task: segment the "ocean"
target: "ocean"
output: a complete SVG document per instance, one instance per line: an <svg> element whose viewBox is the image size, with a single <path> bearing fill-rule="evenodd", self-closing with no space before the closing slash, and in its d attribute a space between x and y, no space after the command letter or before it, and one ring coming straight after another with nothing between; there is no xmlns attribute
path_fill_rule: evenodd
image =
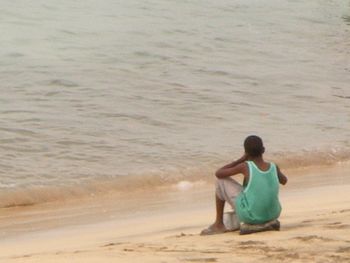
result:
<svg viewBox="0 0 350 263"><path fill-rule="evenodd" d="M106 191L120 191L128 181L132 187L139 187L205 180L212 177L218 167L241 156L243 152L242 143L246 135L257 134L263 138L269 158L289 167L339 162L350 158L350 1L320 0L301 1L273 0L217 0L130 0L24 1L2 1L0 12L0 80L0 183L1 207L38 203L58 199L63 195L95 194Z"/></svg>

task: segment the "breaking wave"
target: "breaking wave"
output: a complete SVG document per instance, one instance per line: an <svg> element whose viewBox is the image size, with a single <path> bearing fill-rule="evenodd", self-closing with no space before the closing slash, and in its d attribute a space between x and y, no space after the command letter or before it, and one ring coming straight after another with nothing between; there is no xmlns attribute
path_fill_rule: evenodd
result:
<svg viewBox="0 0 350 263"><path fill-rule="evenodd" d="M201 187L203 184L212 182L214 178L213 174L217 168L225 164L226 161L216 161L214 163L193 168L179 169L170 169L166 171L157 171L147 172L136 175L120 176L115 178L95 179L85 183L66 186L38 186L16 187L7 188L1 185L0 200L0 208L23 207L44 203L56 201L66 201L78 198L96 198L112 194L123 194L127 192L147 191L157 189L161 189L169 190L170 187L178 191L189 190L194 187ZM275 161L291 177L294 169L298 169L315 166L330 166L345 162L350 161L350 150L337 148L326 151L303 151L298 153L284 152L277 152L267 157L267 159Z"/></svg>

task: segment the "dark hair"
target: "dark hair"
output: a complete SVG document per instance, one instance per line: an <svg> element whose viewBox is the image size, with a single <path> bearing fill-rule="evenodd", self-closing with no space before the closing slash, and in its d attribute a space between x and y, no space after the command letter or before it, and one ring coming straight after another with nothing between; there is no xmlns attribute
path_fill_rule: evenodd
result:
<svg viewBox="0 0 350 263"><path fill-rule="evenodd" d="M245 153L251 157L258 157L262 155L264 153L265 149L263 145L263 142L261 138L255 135L251 135L246 138L244 142Z"/></svg>

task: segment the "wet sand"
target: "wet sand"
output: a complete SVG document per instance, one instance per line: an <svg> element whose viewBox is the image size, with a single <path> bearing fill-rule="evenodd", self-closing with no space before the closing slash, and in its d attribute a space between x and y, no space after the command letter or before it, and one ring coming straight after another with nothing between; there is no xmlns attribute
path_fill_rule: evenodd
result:
<svg viewBox="0 0 350 263"><path fill-rule="evenodd" d="M350 262L350 163L343 162L335 165L288 170L289 182L286 187L281 187L281 201L284 209L281 218L282 229L278 232L267 232L241 236L236 232L204 237L199 235L199 231L211 223L214 217L213 187L210 183L204 182L182 191L175 188L136 192L125 195L106 195L103 199L77 200L67 203L51 203L29 207L22 207L2 209L0 217L0 262L136 262L260 262L264 261L275 262Z"/></svg>

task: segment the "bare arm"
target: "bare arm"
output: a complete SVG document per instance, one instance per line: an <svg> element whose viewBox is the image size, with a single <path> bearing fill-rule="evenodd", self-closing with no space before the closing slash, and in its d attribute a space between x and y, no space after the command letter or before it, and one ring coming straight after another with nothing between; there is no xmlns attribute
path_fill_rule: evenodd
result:
<svg viewBox="0 0 350 263"><path fill-rule="evenodd" d="M224 166L217 170L215 174L217 178L223 178L231 176L239 173L246 174L246 166L244 162L247 160L247 156L245 155L244 154L241 158L231 163Z"/></svg>
<svg viewBox="0 0 350 263"><path fill-rule="evenodd" d="M288 182L288 178L281 172L278 166L277 167L278 178L280 183L280 184L284 185Z"/></svg>

